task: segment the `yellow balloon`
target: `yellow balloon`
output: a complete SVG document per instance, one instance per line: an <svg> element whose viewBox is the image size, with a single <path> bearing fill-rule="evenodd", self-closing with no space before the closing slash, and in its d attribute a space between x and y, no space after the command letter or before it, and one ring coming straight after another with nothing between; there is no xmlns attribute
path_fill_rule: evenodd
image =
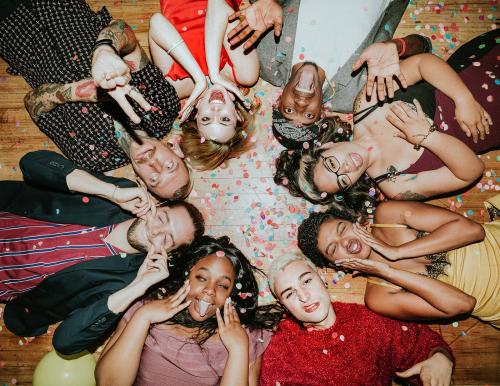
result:
<svg viewBox="0 0 500 386"><path fill-rule="evenodd" d="M33 376L33 386L95 386L96 382L94 376L94 372L96 365L95 357L87 351L78 354L67 356L59 353L54 349L42 358L35 369Z"/></svg>

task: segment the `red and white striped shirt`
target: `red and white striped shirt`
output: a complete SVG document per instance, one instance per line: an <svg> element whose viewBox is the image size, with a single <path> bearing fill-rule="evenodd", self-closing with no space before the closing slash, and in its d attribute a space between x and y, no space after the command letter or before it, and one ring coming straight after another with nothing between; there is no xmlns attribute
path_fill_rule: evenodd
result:
<svg viewBox="0 0 500 386"><path fill-rule="evenodd" d="M121 251L104 240L112 230L114 225L102 227L92 227L69 224L61 224L37 220L5 212L0 212L0 300L5 301L31 289L43 281L46 277L72 265L87 260L119 254Z"/></svg>

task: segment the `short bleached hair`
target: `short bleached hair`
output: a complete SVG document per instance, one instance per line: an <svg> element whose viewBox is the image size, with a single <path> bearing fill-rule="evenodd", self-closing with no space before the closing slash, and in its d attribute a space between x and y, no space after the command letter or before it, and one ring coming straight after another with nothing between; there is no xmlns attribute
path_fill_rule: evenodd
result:
<svg viewBox="0 0 500 386"><path fill-rule="evenodd" d="M312 268L314 272L318 272L316 267L312 261L308 258L301 254L297 253L298 254L288 254L277 257L274 258L267 272L267 276L270 290L274 294L275 298L277 295L274 288L275 278L278 273L286 268L290 264L298 261L303 262Z"/></svg>

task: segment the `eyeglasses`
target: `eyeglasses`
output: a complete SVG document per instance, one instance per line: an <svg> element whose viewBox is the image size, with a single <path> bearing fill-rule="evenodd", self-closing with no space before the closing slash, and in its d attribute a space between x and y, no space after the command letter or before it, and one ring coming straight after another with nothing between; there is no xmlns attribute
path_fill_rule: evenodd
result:
<svg viewBox="0 0 500 386"><path fill-rule="evenodd" d="M350 177L346 174L338 174L339 168L340 170L341 165L335 156L331 156L325 157L323 155L319 155L322 160L323 164L326 169L337 177L337 183L341 191L342 190L347 190L352 184Z"/></svg>

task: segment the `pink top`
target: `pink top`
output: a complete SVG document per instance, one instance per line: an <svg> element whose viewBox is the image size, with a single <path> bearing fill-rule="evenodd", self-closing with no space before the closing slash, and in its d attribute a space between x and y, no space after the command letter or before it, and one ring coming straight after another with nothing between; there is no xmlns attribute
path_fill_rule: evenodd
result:
<svg viewBox="0 0 500 386"><path fill-rule="evenodd" d="M152 327L146 338L136 379L134 385L155 386L166 386L170 385L177 386L216 385L220 382L228 356L228 352L221 341L208 341L201 347L196 343L189 341L184 337L175 335L170 331L159 327ZM247 330L249 338L249 359L251 364L263 353L270 341L272 332L264 330L257 330L251 331ZM137 302L124 314L124 319L128 322L143 302Z"/></svg>

